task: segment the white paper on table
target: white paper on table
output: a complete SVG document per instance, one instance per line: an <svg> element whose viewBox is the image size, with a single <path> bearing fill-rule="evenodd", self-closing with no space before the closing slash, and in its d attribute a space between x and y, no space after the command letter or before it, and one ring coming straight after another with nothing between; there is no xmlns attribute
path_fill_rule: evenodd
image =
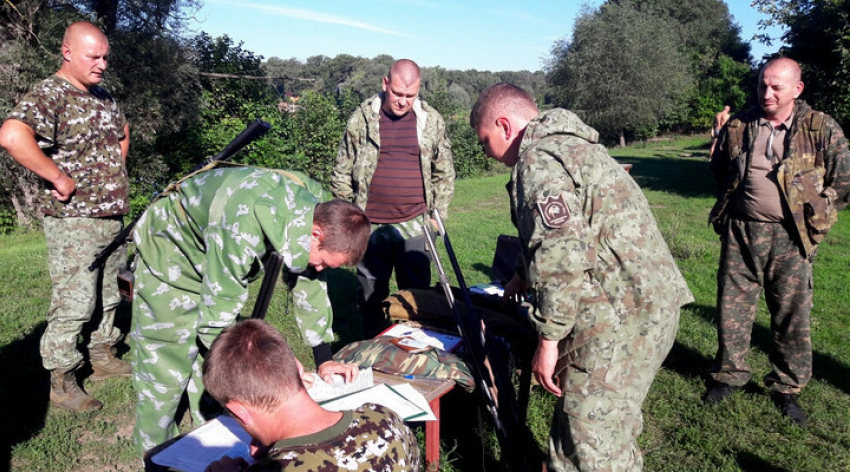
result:
<svg viewBox="0 0 850 472"><path fill-rule="evenodd" d="M400 324L396 324L380 335L400 338L405 337L415 340L448 352L453 351L462 341L462 337L442 333L427 329L407 326Z"/></svg>
<svg viewBox="0 0 850 472"><path fill-rule="evenodd" d="M241 457L251 464L255 462L249 451L249 447L252 437L233 419L225 414L205 423L189 433L164 450L152 457L152 461L156 464L181 470L187 472L203 472L209 464L226 455L232 457Z"/></svg>
<svg viewBox="0 0 850 472"><path fill-rule="evenodd" d="M349 383L346 383L341 375L337 374L333 374L333 382L329 383L320 378L317 373L312 373L314 380L313 384L307 391L311 398L319 402L351 393L374 386L373 373L371 366L360 370L356 379Z"/></svg>
<svg viewBox="0 0 850 472"><path fill-rule="evenodd" d="M367 403L379 404L391 409L405 421L429 421L436 420L436 417L422 394L415 390L413 386L407 383L390 386L386 384L379 383L373 387L319 403L324 408L331 411L338 411L353 410Z"/></svg>

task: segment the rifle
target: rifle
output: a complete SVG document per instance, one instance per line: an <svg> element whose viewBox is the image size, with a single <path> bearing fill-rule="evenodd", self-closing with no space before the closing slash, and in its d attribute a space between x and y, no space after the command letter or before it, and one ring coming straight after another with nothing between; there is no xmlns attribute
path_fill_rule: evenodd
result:
<svg viewBox="0 0 850 472"><path fill-rule="evenodd" d="M248 144L263 135L271 128L270 124L257 118L251 123L219 153L215 156L202 162L194 167L189 173L189 175L202 169L206 166L214 162L221 161L227 161L240 150ZM126 225L118 235L101 252L97 254L94 261L88 268L89 272L101 269L111 254L121 246L125 244L141 215L139 215ZM159 195L164 195L165 191Z"/></svg>
<svg viewBox="0 0 850 472"><path fill-rule="evenodd" d="M448 278L437 254L429 223L424 224L426 241L437 269L440 283L451 307L471 365L471 370L476 381L477 390L481 393L485 408L490 414L502 450L515 472L538 471L542 466L539 448L525 422L525 416L518 405L504 349L500 350L485 321L475 309L448 236L438 211L434 210L433 214L438 226L438 231L443 237L444 246L457 280L460 292L468 309L466 315L462 312L455 298ZM523 374L531 370L524 368Z"/></svg>
<svg viewBox="0 0 850 472"><path fill-rule="evenodd" d="M251 318L256 319L265 319L266 314L280 273L283 266L283 257L276 251L271 251L269 257L264 266L265 274L253 309Z"/></svg>

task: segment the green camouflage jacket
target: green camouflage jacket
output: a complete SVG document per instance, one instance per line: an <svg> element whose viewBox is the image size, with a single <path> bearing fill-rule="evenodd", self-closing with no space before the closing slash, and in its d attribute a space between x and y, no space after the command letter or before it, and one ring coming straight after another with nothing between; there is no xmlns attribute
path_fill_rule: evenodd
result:
<svg viewBox="0 0 850 472"><path fill-rule="evenodd" d="M846 206L850 197L850 155L846 138L840 126L829 116L813 110L802 100L796 100L792 123L785 139L785 153L778 169L777 180L781 182L780 191L793 218L801 251L805 257L812 258L818 245L836 220L838 211ZM760 108L755 107L741 114L734 116L723 129L711 159L711 169L718 191L718 199L711 212L709 219L719 234L728 218L729 202L734 198L744 175L748 172L757 133L758 120L764 115Z"/></svg>
<svg viewBox="0 0 850 472"><path fill-rule="evenodd" d="M133 236L138 254L163 282L202 295L197 326L198 335L205 346L209 346L222 329L234 323L248 298L248 284L263 275L265 256L273 249L284 258L284 271L295 275L307 272L314 209L316 204L323 201L324 193L319 184L298 173L299 182L274 171L250 167L218 167L195 175L181 182L178 191L171 192L151 205L135 226ZM333 341L331 306L321 271L317 277L298 276L297 283L292 290L296 321L305 342L311 346ZM154 312L157 322L166 323L165 314Z"/></svg>
<svg viewBox="0 0 850 472"><path fill-rule="evenodd" d="M337 161L331 177L331 190L334 196L354 203L365 210L369 192L369 186L377 166L380 147L379 125L382 93L363 102L350 118L338 149ZM455 173L449 140L444 121L438 112L422 100L417 98L412 109L416 117L417 134L420 146L420 160L425 189L425 198L429 211L437 209L445 220L448 215L447 210L453 194Z"/></svg>
<svg viewBox="0 0 850 472"><path fill-rule="evenodd" d="M420 468L420 452L415 435L395 413L385 407L374 404L366 404L353 411L345 411L342 419L335 425L325 430L306 436L278 441L272 447L268 456L249 467L246 471L253 472L289 471L294 472L335 472L339 471L362 472L417 472Z"/></svg>
<svg viewBox="0 0 850 472"><path fill-rule="evenodd" d="M597 141L599 134L568 110L554 109L542 113L528 124L519 149L519 159L512 172L509 186L512 216L522 243L526 281L534 297L535 306L531 318L538 332L546 339L559 340L571 335L573 339L603 335L610 330L597 320L580 318L579 313L594 313L586 307L595 303L611 303L622 317L653 317L663 309L681 306L694 300L659 231L648 203L637 184ZM597 280L607 296L602 299L587 297L586 283L589 276Z"/></svg>
<svg viewBox="0 0 850 472"><path fill-rule="evenodd" d="M54 75L37 84L11 111L7 118L19 120L33 129L39 146L56 165L76 182L76 191L67 202L60 202L47 191L40 194L41 210L44 214L57 217L103 217L127 214L129 207L129 196L128 178L120 143L125 137L124 129L127 122L115 101L104 89L96 86L87 91L80 90L65 80Z"/></svg>

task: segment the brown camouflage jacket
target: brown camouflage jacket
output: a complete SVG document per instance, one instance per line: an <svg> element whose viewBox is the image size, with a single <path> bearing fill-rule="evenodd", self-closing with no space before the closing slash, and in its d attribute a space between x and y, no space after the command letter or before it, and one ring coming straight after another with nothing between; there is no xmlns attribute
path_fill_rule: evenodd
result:
<svg viewBox="0 0 850 472"><path fill-rule="evenodd" d="M68 82L54 75L37 84L14 108L7 118L19 120L34 129L39 147L67 174L76 182L77 189L68 202L60 202L47 191L41 193L41 209L44 214L59 217L102 217L126 214L129 208L129 195L128 178L120 143L125 137L124 131L126 119L109 93L96 85L87 91L79 90Z"/></svg>
<svg viewBox="0 0 850 472"><path fill-rule="evenodd" d="M363 102L350 118L338 148L337 161L331 177L331 190L336 198L343 199L354 203L365 210L369 192L369 186L377 166L380 149L380 138L379 125L382 93ZM450 144L443 119L437 111L422 100L417 98L413 105L420 148L420 161L425 189L425 199L429 211L437 209L445 220L448 215L447 210L453 194L455 174Z"/></svg>
<svg viewBox="0 0 850 472"><path fill-rule="evenodd" d="M850 154L846 138L840 126L828 115L813 110L802 100L796 100L792 124L785 138L785 153L779 166L777 175L786 210L792 217L803 256L810 258L814 256L817 246L837 219L837 212L846 206L850 197ZM755 107L732 118L722 131L712 156L710 167L717 187L718 199L711 211L709 221L720 235L729 215L730 201L735 198L743 177L748 171L757 134L758 119L763 115L761 108Z"/></svg>

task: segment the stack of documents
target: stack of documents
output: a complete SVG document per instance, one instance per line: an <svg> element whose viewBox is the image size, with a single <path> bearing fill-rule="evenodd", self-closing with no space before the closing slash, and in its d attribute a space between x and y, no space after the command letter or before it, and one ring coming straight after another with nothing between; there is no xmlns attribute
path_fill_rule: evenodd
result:
<svg viewBox="0 0 850 472"><path fill-rule="evenodd" d="M398 385L374 384L372 368L361 369L356 380L346 384L341 376L335 374L333 383L327 383L316 374L312 374L316 379L307 393L324 408L331 411L353 410L367 403L379 404L391 409L400 417L406 421L427 421L436 419L425 398L409 384L405 383Z"/></svg>
<svg viewBox="0 0 850 472"><path fill-rule="evenodd" d="M453 352L461 343L463 339L459 336L446 334L427 329L407 326L400 324L396 324L379 334L382 336L386 336L398 338L405 338L417 342L410 345L415 346L419 346L423 345L437 348L449 352Z"/></svg>

